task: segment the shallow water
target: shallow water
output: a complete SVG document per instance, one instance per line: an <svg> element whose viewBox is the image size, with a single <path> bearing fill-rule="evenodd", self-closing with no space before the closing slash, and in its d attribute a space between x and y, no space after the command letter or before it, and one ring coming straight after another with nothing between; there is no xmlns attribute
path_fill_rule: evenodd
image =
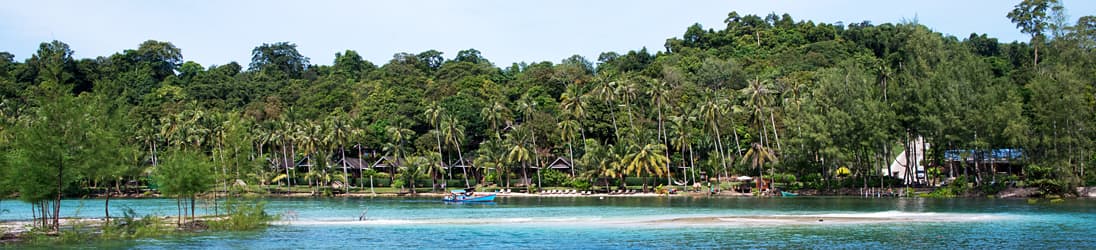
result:
<svg viewBox="0 0 1096 250"><path fill-rule="evenodd" d="M336 248L341 247L390 249L403 247L420 248L559 248L563 249L590 248L664 249L669 248L913 248L1095 248L1096 241L1096 200L1070 200L1060 203L1029 204L1024 200L978 199L869 199L833 197L764 198L616 197L499 197L497 202L489 204L447 204L432 198L381 198L267 199L267 211L274 214L295 213L298 219L278 221L277 225L261 231L124 242L106 242L99 246L159 249L194 248ZM174 215L176 211L174 200L156 199L111 200L112 215L120 215L123 208L128 207L142 214ZM85 217L102 217L102 200L68 200L63 203L65 214ZM16 201L4 201L0 206L0 221L30 218L30 206ZM358 221L364 211L366 220ZM199 213L211 212L200 208Z"/></svg>

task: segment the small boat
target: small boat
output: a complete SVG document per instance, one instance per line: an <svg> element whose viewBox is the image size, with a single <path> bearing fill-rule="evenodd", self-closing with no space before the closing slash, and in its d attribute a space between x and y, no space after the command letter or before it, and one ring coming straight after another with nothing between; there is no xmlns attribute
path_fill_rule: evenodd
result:
<svg viewBox="0 0 1096 250"><path fill-rule="evenodd" d="M798 194L784 191L781 191L782 198L783 197L794 197L798 196Z"/></svg>
<svg viewBox="0 0 1096 250"><path fill-rule="evenodd" d="M474 193L474 189L460 189L456 190L453 190L447 195L443 198L443 201L448 202L493 202L496 196L496 193L490 193L486 195L477 195Z"/></svg>

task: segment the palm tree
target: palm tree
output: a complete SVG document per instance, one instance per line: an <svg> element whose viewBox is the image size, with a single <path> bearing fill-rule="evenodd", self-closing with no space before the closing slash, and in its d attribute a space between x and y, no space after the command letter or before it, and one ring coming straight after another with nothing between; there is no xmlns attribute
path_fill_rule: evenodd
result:
<svg viewBox="0 0 1096 250"><path fill-rule="evenodd" d="M749 86L741 91L747 95L747 103L751 109L751 120L759 134L759 139L763 145L770 146L767 142L768 129L765 125L765 109L771 102L771 98L770 94L776 93L772 86L769 86L768 81L763 81L758 78L749 81ZM774 116L770 109L769 114L772 125L774 138L778 140L779 137L776 130ZM777 144L779 148L779 140Z"/></svg>
<svg viewBox="0 0 1096 250"><path fill-rule="evenodd" d="M406 182L407 186L412 194L416 194L415 185L415 180L418 175L421 174L422 170L427 168L431 163L430 159L426 157L420 156L410 156L412 157L407 157L405 162L399 166L400 172L400 176L402 180Z"/></svg>
<svg viewBox="0 0 1096 250"><path fill-rule="evenodd" d="M483 175L484 179L479 182L484 184L486 181L486 177L489 173L490 169L495 169L499 177L505 179L505 183L506 188L510 188L510 184L508 175L509 169L506 163L507 153L499 142L495 140L484 140L480 145L476 152L476 158L473 160L474 164L484 171ZM504 181L500 178L500 184Z"/></svg>
<svg viewBox="0 0 1096 250"><path fill-rule="evenodd" d="M722 114L725 113L725 107L722 102L716 100L716 97L709 93L708 99L704 102L700 104L699 110L704 118L706 125L714 132L717 146L716 147L721 159L720 159L725 177L727 175L727 158L721 138L719 121Z"/></svg>
<svg viewBox="0 0 1096 250"><path fill-rule="evenodd" d="M534 115L537 111L538 102L534 100L531 95L525 94L517 103L519 110L523 116L522 124L531 124ZM538 183L539 185L541 171L539 170L542 166L539 160L536 131L531 126L523 126L531 137L532 147L531 147L533 162L535 167L538 168L537 175L538 173Z"/></svg>
<svg viewBox="0 0 1096 250"><path fill-rule="evenodd" d="M490 105L481 109L481 117L490 124L496 135L495 140L502 140L500 124L509 123L513 118L510 109L503 103L496 100Z"/></svg>
<svg viewBox="0 0 1096 250"><path fill-rule="evenodd" d="M751 168L758 168L759 175L758 178L762 178L759 181L763 182L763 166L766 161L771 162L776 162L776 159L771 149L766 147L759 143L753 143L750 149L745 155L744 160L748 159L750 160ZM771 169L770 173L771 177L775 173L774 169Z"/></svg>
<svg viewBox="0 0 1096 250"><path fill-rule="evenodd" d="M642 147L632 147L635 151L628 154L623 157L620 162L625 167L625 173L630 173L634 174L638 177L649 176L653 174L660 177L664 174L668 174L663 167L669 164L669 159L664 155L665 145L649 143ZM647 182L643 181L643 191L647 192Z"/></svg>
<svg viewBox="0 0 1096 250"><path fill-rule="evenodd" d="M618 83L608 80L612 78L608 76L601 76L594 83L595 85L593 90L587 94L604 101L610 112L615 138L618 142L620 139L619 129L616 120L614 99L616 99L616 95L615 91Z"/></svg>
<svg viewBox="0 0 1096 250"><path fill-rule="evenodd" d="M608 180L616 179L620 179L621 188L625 188L626 184L624 180L625 168L621 160L624 154L626 154L623 147L613 145L609 145L602 151L596 152L594 153L603 157L598 157L598 175L606 179L606 189L609 189L608 184L609 186Z"/></svg>
<svg viewBox="0 0 1096 250"><path fill-rule="evenodd" d="M320 177L320 175L314 174L313 163L312 159L314 158L317 152L321 152L323 147L322 128L312 120L306 120L299 123L294 126L294 132L297 146L301 151L301 155L305 158L308 169L308 173L305 177L309 180L309 186L314 188L314 184L318 185L321 183L314 183L316 177Z"/></svg>
<svg viewBox="0 0 1096 250"><path fill-rule="evenodd" d="M445 135L445 142L457 149L459 162L458 163L462 168L466 187L470 187L468 180L466 166L461 149L461 145L465 135L464 126L460 124L456 117L450 115L446 115L442 121L442 131Z"/></svg>
<svg viewBox="0 0 1096 250"><path fill-rule="evenodd" d="M559 108L568 119L576 120L580 125L586 118L586 110L588 105L584 96L579 93L580 91L577 84L571 84L566 88L565 92L561 95L560 100ZM586 139L585 133L585 129L579 126L579 132L584 143Z"/></svg>
<svg viewBox="0 0 1096 250"><path fill-rule="evenodd" d="M580 129L579 124L576 120L567 119L562 121L558 123L558 127L560 132L561 139L567 143L568 147L569 160L571 165L571 172L572 176L575 176L575 165L573 149L573 140L576 131Z"/></svg>
<svg viewBox="0 0 1096 250"><path fill-rule="evenodd" d="M663 103L665 103L669 92L669 88L666 82L661 80L648 80L647 92L651 102L655 103L657 112L658 134L658 141L664 145L669 145L669 140L666 134L663 118ZM667 186L672 185L670 175L667 174ZM666 164L667 173L670 172L670 164ZM666 157L669 158L669 151L666 151Z"/></svg>
<svg viewBox="0 0 1096 250"><path fill-rule="evenodd" d="M675 149L681 153L682 158L686 158L685 153L687 149L689 153L689 169L695 169L695 162L693 159L693 129L690 124L696 121L695 116L671 116L670 119L671 123L670 140ZM685 164L683 161L682 166ZM695 181L695 175L694 177L694 183Z"/></svg>
<svg viewBox="0 0 1096 250"><path fill-rule="evenodd" d="M441 160L437 160L442 156L436 152L428 152L426 156L431 162L436 162L436 164L426 164L426 174L431 176L431 190L436 192L438 187L437 182L437 177L446 175L446 169Z"/></svg>
<svg viewBox="0 0 1096 250"><path fill-rule="evenodd" d="M507 147L506 161L511 164L516 163L520 163L523 171L523 184L528 180L527 167L527 162L533 157L530 149L525 145L527 131L523 125L518 125L511 132L507 134L508 136L506 143Z"/></svg>
<svg viewBox="0 0 1096 250"><path fill-rule="evenodd" d="M442 114L445 113L444 108L439 105L435 100L428 105L426 110L424 113L428 120L434 128L432 131L435 136L438 153L438 160L440 165L445 166L442 148L441 134L440 129L441 130L439 123Z"/></svg>
<svg viewBox="0 0 1096 250"><path fill-rule="evenodd" d="M386 132L390 141L386 145L386 149L394 156L394 164L398 164L403 162L406 152L406 142L414 136L414 132L409 129L401 127L398 124L394 126L392 125L386 127ZM395 174L394 171L391 176Z"/></svg>
<svg viewBox="0 0 1096 250"><path fill-rule="evenodd" d="M349 192L349 184L346 158L345 153L345 146L354 132L354 129L346 119L345 115L340 108L335 111L325 119L324 124L327 129L324 138L327 144L337 146L342 167L344 192Z"/></svg>
<svg viewBox="0 0 1096 250"><path fill-rule="evenodd" d="M629 129L633 131L637 130L633 113L634 113L633 101L635 101L638 97L638 93L640 92L637 80L626 80L617 86L615 93L621 97L621 99L624 103L625 111L629 120ZM631 133L633 136L632 140L638 140L639 138L637 133Z"/></svg>

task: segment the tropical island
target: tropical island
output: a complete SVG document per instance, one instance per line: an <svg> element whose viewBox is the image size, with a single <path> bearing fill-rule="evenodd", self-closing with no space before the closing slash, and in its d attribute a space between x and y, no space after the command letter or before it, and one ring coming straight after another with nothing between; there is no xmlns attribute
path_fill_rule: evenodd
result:
<svg viewBox="0 0 1096 250"><path fill-rule="evenodd" d="M724 27L688 26L683 35L665 40L665 51L604 52L594 60L575 55L561 61L495 65L473 48L448 58L436 50L397 53L379 65L350 50L337 53L332 65L315 65L290 42L264 43L254 48L249 64L202 65L183 59L182 49L167 41L150 40L116 54L78 60L62 41L41 42L38 52L22 63L7 51L0 55L0 193L32 205L32 225L48 235L64 235L63 198L104 198L102 231L139 225L169 232L173 224L185 231L253 229L272 220L255 197L302 196L444 195L449 189L470 188L505 194L573 196L630 194L779 196L781 191L820 195L982 197L1010 190L1007 197L1092 197L1096 183L1096 84L1096 16L1084 16L1064 23L1058 1L1022 1L1007 15L1032 41L1005 43L981 33L954 38L913 21L900 23L817 23L784 15L727 14ZM174 197L179 213L169 218L136 216L109 210L111 197L161 197ZM212 200L218 212L195 219L196 200ZM120 238L140 235L131 230Z"/></svg>

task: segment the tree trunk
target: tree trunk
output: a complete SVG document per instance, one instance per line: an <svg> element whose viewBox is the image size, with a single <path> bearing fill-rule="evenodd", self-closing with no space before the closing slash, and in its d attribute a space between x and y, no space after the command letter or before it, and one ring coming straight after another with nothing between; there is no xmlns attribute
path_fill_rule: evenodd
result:
<svg viewBox="0 0 1096 250"><path fill-rule="evenodd" d="M538 170L537 169L538 179L538 188L541 188L541 174L543 166L542 166L540 161L539 160L539 155L537 151L537 138L535 132L532 132L532 129L530 129L532 136L532 152L534 159L534 163Z"/></svg>
<svg viewBox="0 0 1096 250"><path fill-rule="evenodd" d="M181 198L178 198L176 199L177 203L177 225L181 227L182 225L182 219L183 215L182 208Z"/></svg>
<svg viewBox="0 0 1096 250"><path fill-rule="evenodd" d="M568 145L569 163L572 176L573 177L577 177L575 174L575 165L573 153L573 139L572 142L569 142Z"/></svg>
<svg viewBox="0 0 1096 250"><path fill-rule="evenodd" d="M191 195L190 202L191 207L190 208L190 213L191 217L190 219L192 222L195 221L195 201L196 195Z"/></svg>
<svg viewBox="0 0 1096 250"><path fill-rule="evenodd" d="M611 114L613 128L616 141L619 143L620 138L619 131L615 114L615 107L613 107L612 102L607 100L606 103L609 107Z"/></svg>
<svg viewBox="0 0 1096 250"><path fill-rule="evenodd" d="M528 182L527 165L524 160L523 162L522 160L523 179L521 183L526 185L527 188L530 183L526 183Z"/></svg>
<svg viewBox="0 0 1096 250"><path fill-rule="evenodd" d="M775 119L772 110L770 110L770 118L771 124L773 131L774 138L776 142L778 151L782 151L782 145L781 145L778 133L777 128L775 125Z"/></svg>
<svg viewBox="0 0 1096 250"><path fill-rule="evenodd" d="M722 170L725 176L727 176L727 159L721 138L719 128L717 123L713 121L713 129L715 133L718 146L717 145L717 150L719 153L721 158ZM717 180L721 179L717 175ZM736 141L737 144L737 138Z"/></svg>
<svg viewBox="0 0 1096 250"><path fill-rule="evenodd" d="M344 147L340 145L339 148L340 152L341 162L343 169L343 174L344 181L343 185L344 193L349 193L349 180L347 168L347 164L346 160Z"/></svg>
<svg viewBox="0 0 1096 250"><path fill-rule="evenodd" d="M108 187L108 190L106 196L104 205L105 219L106 224L110 225L109 201L110 203L111 193Z"/></svg>
<svg viewBox="0 0 1096 250"><path fill-rule="evenodd" d="M289 192L291 187L292 176L290 174L290 169L292 166L289 161L288 156L286 143L283 140L282 151L282 163L284 164L286 176L286 184L287 192Z"/></svg>
<svg viewBox="0 0 1096 250"><path fill-rule="evenodd" d="M459 162L460 163L462 167L462 171L464 175L464 179L467 189L467 187L471 187L469 182L468 179L467 167L468 167L463 158L462 150L460 149L460 145L455 145L456 148L458 152L458 156Z"/></svg>
<svg viewBox="0 0 1096 250"><path fill-rule="evenodd" d="M59 157L58 178L57 188L58 188L53 210L53 231L58 233L59 229L59 213L61 202L63 190L63 183L64 162L63 158Z"/></svg>
<svg viewBox="0 0 1096 250"><path fill-rule="evenodd" d="M690 169L693 176L692 177L694 183L696 183L696 178L695 174L696 170L695 165L695 157L694 152L692 144L688 145L689 155Z"/></svg>
<svg viewBox="0 0 1096 250"><path fill-rule="evenodd" d="M439 162L440 166L445 166L444 158L444 154L442 151L442 145L440 137L441 132L438 128L437 124L434 125L434 126L437 132L436 134L435 132L436 141L439 154ZM466 181L466 185L467 187L467 183Z"/></svg>

